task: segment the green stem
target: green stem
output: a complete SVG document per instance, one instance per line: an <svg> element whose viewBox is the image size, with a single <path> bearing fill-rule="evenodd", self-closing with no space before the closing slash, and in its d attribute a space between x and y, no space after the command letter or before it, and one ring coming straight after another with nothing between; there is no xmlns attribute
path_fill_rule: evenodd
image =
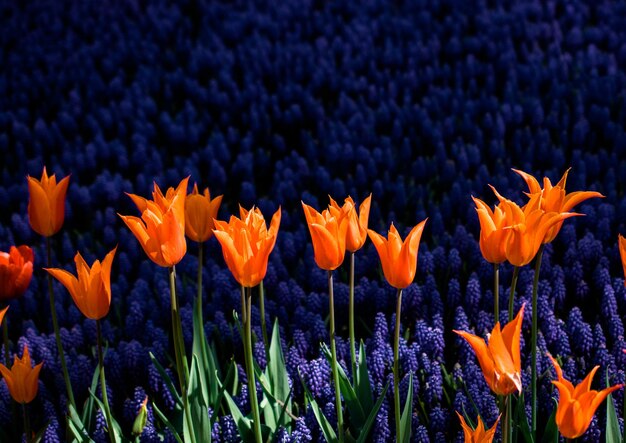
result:
<svg viewBox="0 0 626 443"><path fill-rule="evenodd" d="M9 345L8 332L8 319L5 318L3 322L3 337L5 352L5 366L10 369L11 368L10 353Z"/></svg>
<svg viewBox="0 0 626 443"><path fill-rule="evenodd" d="M182 396L184 413L188 428L191 441L195 443L195 436L188 400L187 389L189 378L189 372L186 359L183 335L178 302L176 294L176 276L175 267L173 266L168 268L170 288L173 335L174 348L177 370Z"/></svg>
<svg viewBox="0 0 626 443"><path fill-rule="evenodd" d="M256 443L262 443L262 437L256 389L256 384L254 370L254 364L252 348L251 329L251 288L247 288L247 292L242 285L242 317L244 328L244 353L247 376L249 396L253 417L253 424L255 439Z"/></svg>
<svg viewBox="0 0 626 443"><path fill-rule="evenodd" d="M509 297L508 314L508 322L512 321L514 316L514 300L516 287L519 274L519 267L515 266L513 273Z"/></svg>
<svg viewBox="0 0 626 443"><path fill-rule="evenodd" d="M337 358L335 340L335 327L334 304L334 296L332 271L328 270L329 299L330 319L330 331L331 357L331 366L335 392L337 422L339 442L343 443L344 439L343 420L343 415L340 391L339 380L337 365Z"/></svg>
<svg viewBox="0 0 626 443"><path fill-rule="evenodd" d="M264 294L264 287L262 279L259 285L259 304L260 310L261 322L263 341L266 359L266 364L269 364L269 343L266 325L265 311Z"/></svg>
<svg viewBox="0 0 626 443"><path fill-rule="evenodd" d="M101 321L96 319L97 333L97 344L100 378L102 397L107 423L107 427L111 443L115 443L115 439L110 408L106 386L104 364L104 357L102 349L102 344Z"/></svg>
<svg viewBox="0 0 626 443"><path fill-rule="evenodd" d="M398 289L397 293L396 316L395 323L394 346L393 350L394 354L393 369L394 391L394 407L396 431L396 442L400 442L401 432L401 426L400 419L401 421L400 404L399 379L399 348L400 326L401 313L402 289Z"/></svg>
<svg viewBox="0 0 626 443"><path fill-rule="evenodd" d="M512 395L508 395L503 398L505 404L504 407L504 415L502 432L503 438L503 443L508 443L512 441L512 399L513 399Z"/></svg>
<svg viewBox="0 0 626 443"><path fill-rule="evenodd" d="M202 306L202 280L203 258L203 243L199 241L198 246L198 258L197 281L197 295L196 300L199 317L201 321L201 325L204 327L203 315Z"/></svg>
<svg viewBox="0 0 626 443"><path fill-rule="evenodd" d="M499 264L495 262L493 266L494 268L494 286L493 290L494 302L494 324L499 322Z"/></svg>
<svg viewBox="0 0 626 443"><path fill-rule="evenodd" d="M26 440L27 443L31 443L32 441L32 435L29 416L27 409L27 404L22 402L24 429Z"/></svg>
<svg viewBox="0 0 626 443"><path fill-rule="evenodd" d="M532 297L532 318L531 341L531 430L533 438L536 434L537 408L537 355L536 351L537 345L538 322L537 303L537 297L539 277L543 251L544 251L544 245L542 244L537 254L535 262L535 266Z"/></svg>
<svg viewBox="0 0 626 443"><path fill-rule="evenodd" d="M48 281L49 299L54 332L63 375L65 382L69 403L76 411L76 406L68 371L63 348L60 336L59 328L56 311L54 296L52 281L52 275L48 272ZM47 257L47 267L51 269L51 242L50 237L46 237Z"/></svg>
<svg viewBox="0 0 626 443"><path fill-rule="evenodd" d="M355 262L355 254L356 253L352 252L350 258L350 266L349 289L349 328L350 350L351 354L352 374L353 380L356 376L356 358L355 343L354 320L354 284Z"/></svg>

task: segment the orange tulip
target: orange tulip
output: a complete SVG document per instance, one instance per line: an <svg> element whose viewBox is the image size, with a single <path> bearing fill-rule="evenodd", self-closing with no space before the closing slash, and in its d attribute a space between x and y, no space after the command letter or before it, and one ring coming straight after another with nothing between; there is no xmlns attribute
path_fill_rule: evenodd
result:
<svg viewBox="0 0 626 443"><path fill-rule="evenodd" d="M198 193L197 183L195 184L192 193L186 196L185 207L185 233L187 237L197 242L205 242L213 236L214 222L213 222L217 215L223 196L221 195L211 200L209 189L206 187L202 195Z"/></svg>
<svg viewBox="0 0 626 443"><path fill-rule="evenodd" d="M43 362L32 368L28 348L25 344L23 355L21 359L14 355L14 362L10 370L2 364L0 364L0 372L3 376L11 395L16 402L24 404L32 401L36 396L38 389L38 381L39 375Z"/></svg>
<svg viewBox="0 0 626 443"><path fill-rule="evenodd" d="M516 317L501 329L498 321L490 334L488 345L482 338L464 331L454 331L468 342L474 351L486 381L492 391L500 396L522 391L520 347L520 336L523 317L524 307L523 305Z"/></svg>
<svg viewBox="0 0 626 443"><path fill-rule="evenodd" d="M626 238L618 234L618 238L619 250L622 263L624 274L626 277ZM624 283L626 287L626 278Z"/></svg>
<svg viewBox="0 0 626 443"><path fill-rule="evenodd" d="M69 176L65 177L57 184L55 174L49 177L44 166L41 181L28 176L29 200L28 209L29 221L32 228L37 233L46 237L50 237L59 231L63 224L65 211L65 200L67 189L69 182Z"/></svg>
<svg viewBox="0 0 626 443"><path fill-rule="evenodd" d="M520 175L525 181L529 189L529 195L537 194L541 195L541 201L540 208L546 212L566 213L570 211L577 205L590 198L601 198L605 197L601 193L593 191L578 191L567 194L565 190L566 182L568 174L571 168L568 168L565 172L559 182L554 187L549 178L545 177L543 181L544 186L542 190L536 178L529 174L519 170L513 169L513 171ZM543 243L548 243L552 242L562 227L563 220L562 219L548 230L543 239Z"/></svg>
<svg viewBox="0 0 626 443"><path fill-rule="evenodd" d="M545 212L540 206L541 202L541 194L531 194L530 200L522 209L515 203L501 196L496 190L492 187L504 210L505 216L509 225L505 228L511 230L505 250L507 260L513 265L520 267L530 263L536 255L550 229L563 220L570 217L580 215L576 213Z"/></svg>
<svg viewBox="0 0 626 443"><path fill-rule="evenodd" d="M369 236L377 251L380 258L384 274L386 279L390 285L398 289L403 289L410 285L413 281L416 272L419 244L427 218L413 228L403 242L396 228L392 223L388 233L388 238L386 239L381 235L372 230L368 230Z"/></svg>
<svg viewBox="0 0 626 443"><path fill-rule="evenodd" d="M22 295L27 289L32 278L33 270L34 255L32 249L27 246L23 245L18 247L11 246L9 253L0 251L0 301L6 302Z"/></svg>
<svg viewBox="0 0 626 443"><path fill-rule="evenodd" d="M559 402L557 406L556 417L556 423L560 432L565 438L574 439L584 434L588 428L596 410L609 394L614 391L624 386L620 384L598 391L590 389L593 377L600 366L595 366L582 382L575 387L572 383L564 378L562 371L558 363L549 353L548 355L556 371L557 380L551 382L559 389Z"/></svg>
<svg viewBox="0 0 626 443"><path fill-rule="evenodd" d="M5 315L9 308L9 306L8 306L1 310L0 311L0 325L2 325L2 321L3 321Z"/></svg>
<svg viewBox="0 0 626 443"><path fill-rule="evenodd" d="M334 211L341 211L343 215L348 218L348 225L346 235L346 241L345 246L347 250L353 253L360 249L364 244L367 238L367 232L369 215L371 203L371 193L360 205L358 217L354 200L349 196L345 199L343 207L339 207L336 201L330 198L330 204L329 208L333 208Z"/></svg>
<svg viewBox="0 0 626 443"><path fill-rule="evenodd" d="M317 265L322 269L329 271L334 270L341 265L344 259L346 247L346 234L348 229L349 219L342 210L331 207L321 213L302 202L302 204L312 240L314 251L314 258Z"/></svg>
<svg viewBox="0 0 626 443"><path fill-rule="evenodd" d="M464 434L464 443L491 443L493 440L500 417L498 417L492 428L486 430L482 420L479 415L477 419L478 422L476 428L472 429L465 421L463 416L457 412Z"/></svg>
<svg viewBox="0 0 626 443"><path fill-rule="evenodd" d="M133 216L123 216L118 214L136 237L149 258L159 266L171 267L177 264L186 255L185 224L185 201L188 178L184 178L176 189L168 188L166 195L163 195L158 185L154 184L153 200L148 200L135 194L128 194L141 212L141 218Z"/></svg>
<svg viewBox="0 0 626 443"><path fill-rule="evenodd" d="M509 224L502 204L497 205L493 211L489 206L479 199L472 197L476 207L481 229L479 243L480 249L483 256L488 262L498 264L506 261L506 247L511 230L507 228Z"/></svg>
<svg viewBox="0 0 626 443"><path fill-rule="evenodd" d="M78 251L74 259L76 266L78 278L72 274L62 269L54 268L51 269L43 268L66 287L80 311L88 318L95 320L99 320L107 315L109 310L111 299L111 293L110 276L112 263L117 247L106 255L102 262L96 259L90 268Z"/></svg>
<svg viewBox="0 0 626 443"><path fill-rule="evenodd" d="M253 287L259 284L266 274L269 256L274 247L281 219L281 211L280 206L272 218L269 229L267 229L264 217L258 208L254 208L250 211L240 208L240 218L231 215L229 222L214 220L215 226L214 233L222 248L224 259L229 269L238 283L245 287Z"/></svg>

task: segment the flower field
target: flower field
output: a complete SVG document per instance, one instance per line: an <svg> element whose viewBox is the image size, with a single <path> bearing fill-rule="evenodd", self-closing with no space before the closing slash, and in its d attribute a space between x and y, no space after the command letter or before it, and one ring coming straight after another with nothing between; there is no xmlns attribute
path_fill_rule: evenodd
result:
<svg viewBox="0 0 626 443"><path fill-rule="evenodd" d="M4 329L0 355L0 442L345 442L582 441L623 441L624 417L626 289L618 236L626 233L626 7L618 1L345 1L287 0L280 2L180 0L77 2L0 2L0 252L0 321Z"/></svg>

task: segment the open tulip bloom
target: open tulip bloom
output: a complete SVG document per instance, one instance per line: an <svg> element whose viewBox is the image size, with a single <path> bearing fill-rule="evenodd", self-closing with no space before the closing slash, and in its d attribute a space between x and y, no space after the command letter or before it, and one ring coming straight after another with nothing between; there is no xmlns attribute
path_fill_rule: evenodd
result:
<svg viewBox="0 0 626 443"><path fill-rule="evenodd" d="M27 246L23 245L18 247L11 246L8 253L0 250L0 302L7 302L22 295L27 289L30 283L33 272L34 255L32 249Z"/></svg>
<svg viewBox="0 0 626 443"><path fill-rule="evenodd" d="M559 400L556 413L556 423L560 432L565 438L572 439L579 437L586 432L597 409L610 393L623 387L619 384L606 388L600 391L592 390L591 385L593 378L600 366L595 366L585 378L584 380L575 387L570 381L564 378L560 365L552 356L548 354L556 372L557 380L552 382L557 388L559 392Z"/></svg>
<svg viewBox="0 0 626 443"><path fill-rule="evenodd" d="M472 429L466 422L463 416L457 412L456 412L462 427L464 435L464 443L492 443L500 417L500 415L494 424L490 429L486 429L484 424L480 416L478 416L476 428Z"/></svg>
<svg viewBox="0 0 626 443"><path fill-rule="evenodd" d="M201 195L198 191L197 184L194 184L192 193L186 196L185 209L185 233L187 237L199 243L209 240L213 235L214 224L223 196L221 195L212 199L208 188L205 188Z"/></svg>
<svg viewBox="0 0 626 443"><path fill-rule="evenodd" d="M618 236L618 246L622 265L624 274L626 277L626 238L624 238L621 234L619 235ZM624 285L626 286L626 278L624 281Z"/></svg>
<svg viewBox="0 0 626 443"><path fill-rule="evenodd" d="M25 344L22 358L18 358L16 354L11 369L0 363L0 372L4 378L11 395L16 402L23 404L30 403L36 396L38 389L38 385L39 375L43 362L39 363L33 368L31 362L28 346Z"/></svg>

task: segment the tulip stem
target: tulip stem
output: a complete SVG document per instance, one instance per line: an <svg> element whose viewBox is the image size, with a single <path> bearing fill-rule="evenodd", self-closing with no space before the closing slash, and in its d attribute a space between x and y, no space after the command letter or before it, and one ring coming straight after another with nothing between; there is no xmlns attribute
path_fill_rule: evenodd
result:
<svg viewBox="0 0 626 443"><path fill-rule="evenodd" d="M65 382L69 403L76 411L76 406L68 371L64 352L61 340L56 310L53 287L52 280L52 275L48 272L48 281L49 299L54 332L63 375ZM51 242L50 237L46 237L47 257L47 267L52 268L51 259Z"/></svg>
<svg viewBox="0 0 626 443"><path fill-rule="evenodd" d="M8 322L7 324L8 319L5 318L3 322L3 336L5 355L5 366L10 369L11 368L10 355L9 343L8 334Z"/></svg>
<svg viewBox="0 0 626 443"><path fill-rule="evenodd" d="M259 304L261 320L261 324L263 340L264 347L266 359L266 365L269 364L269 344L267 330L266 325L265 310L264 293L264 289L263 280L261 280L259 284Z"/></svg>
<svg viewBox="0 0 626 443"><path fill-rule="evenodd" d="M394 346L393 350L394 354L393 369L394 391L394 409L395 415L396 437L396 442L400 442L401 432L401 426L400 419L401 421L400 404L399 379L399 348L400 326L401 313L402 289L398 289L397 293L396 314L395 323Z"/></svg>
<svg viewBox="0 0 626 443"><path fill-rule="evenodd" d="M542 244L538 251L536 258L533 283L532 302L532 318L531 341L531 435L534 437L536 433L537 399L537 355L536 351L537 345L538 315L537 308L538 286L541 263L544 249L544 245Z"/></svg>
<svg viewBox="0 0 626 443"><path fill-rule="evenodd" d="M201 321L202 326L204 327L202 302L202 280L203 258L203 243L198 241L198 257L197 280L197 296L196 300L199 317Z"/></svg>
<svg viewBox="0 0 626 443"><path fill-rule="evenodd" d="M352 373L353 381L356 376L356 359L355 342L354 319L354 285L355 263L355 253L351 251L350 258L350 266L349 289L349 329L350 349L351 355Z"/></svg>
<svg viewBox="0 0 626 443"><path fill-rule="evenodd" d="M24 426L24 431L27 443L31 443L32 441L32 435L29 416L26 403L22 403L23 418Z"/></svg>
<svg viewBox="0 0 626 443"><path fill-rule="evenodd" d="M337 365L337 357L335 339L335 326L334 303L333 277L332 273L329 269L328 274L329 295L330 327L331 361L332 374L334 383L336 407L338 434L339 442L343 443L344 439L343 420L343 415L340 391L339 380Z"/></svg>
<svg viewBox="0 0 626 443"><path fill-rule="evenodd" d="M514 302L515 292L519 274L519 267L515 266L514 268L511 285L509 297L508 314L508 321L511 322L514 316Z"/></svg>
<svg viewBox="0 0 626 443"><path fill-rule="evenodd" d="M495 262L493 266L494 270L494 286L493 290L494 302L494 323L499 322L499 264Z"/></svg>
<svg viewBox="0 0 626 443"><path fill-rule="evenodd" d="M251 408L253 415L253 424L255 439L256 443L262 443L262 437L256 389L256 383L254 371L254 364L252 348L251 329L251 308L252 304L251 299L252 288L244 288L242 285L242 318L244 329L244 335L243 339L244 345L244 357L246 369L248 385L249 396Z"/></svg>
<svg viewBox="0 0 626 443"><path fill-rule="evenodd" d="M186 359L183 335L178 302L176 294L176 277L175 266L168 267L170 288L172 319L173 337L175 356L178 376L181 387L184 414L186 420L191 441L195 443L195 436L188 403L187 388L189 377L189 372Z"/></svg>
<svg viewBox="0 0 626 443"><path fill-rule="evenodd" d="M508 443L512 441L512 426L511 428L512 420L512 395L503 396L504 408L504 415L502 433L503 439L503 443Z"/></svg>
<svg viewBox="0 0 626 443"><path fill-rule="evenodd" d="M111 416L110 408L106 386L104 364L104 356L102 348L102 342L101 321L96 319L97 333L97 344L99 367L101 390L107 424L107 428L111 443L115 443L116 441L114 434L113 423Z"/></svg>

